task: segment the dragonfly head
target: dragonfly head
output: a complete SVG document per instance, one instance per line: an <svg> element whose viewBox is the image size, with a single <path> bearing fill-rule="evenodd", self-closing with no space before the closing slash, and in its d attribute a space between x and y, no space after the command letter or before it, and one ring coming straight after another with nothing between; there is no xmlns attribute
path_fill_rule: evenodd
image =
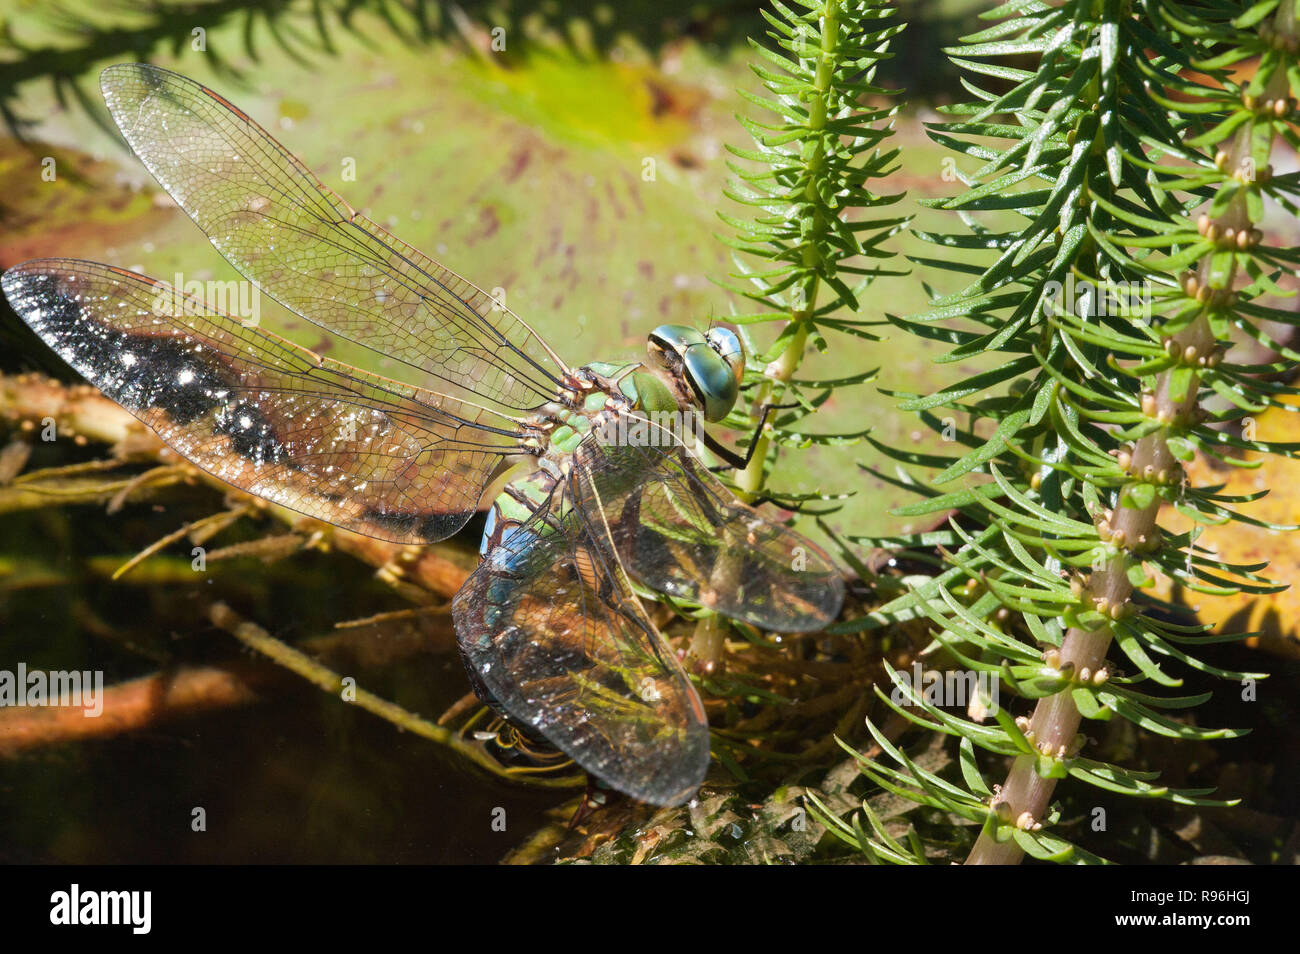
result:
<svg viewBox="0 0 1300 954"><path fill-rule="evenodd" d="M652 331L648 339L647 349L651 366L669 379L678 391L711 422L721 421L736 403L744 371L744 358L740 341L735 333L724 327L713 327L706 333L683 325L662 325Z"/></svg>

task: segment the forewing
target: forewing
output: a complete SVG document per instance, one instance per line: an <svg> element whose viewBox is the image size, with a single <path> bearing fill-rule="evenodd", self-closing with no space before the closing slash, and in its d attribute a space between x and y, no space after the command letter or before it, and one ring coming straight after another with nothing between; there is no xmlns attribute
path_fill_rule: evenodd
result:
<svg viewBox="0 0 1300 954"><path fill-rule="evenodd" d="M572 490L562 483L543 509L490 550L454 599L454 616L462 654L481 690L513 719L550 740L601 781L646 802L670 805L688 800L702 782L709 760L708 722L696 692L631 589L602 523L572 506Z"/></svg>
<svg viewBox="0 0 1300 954"><path fill-rule="evenodd" d="M530 328L481 290L387 233L383 228L353 210L257 124L218 94L183 76L145 64L117 64L101 73L101 86L108 108L134 152L220 251L242 273L273 298L324 328L446 382L436 389L460 395L462 388L510 412L534 409L555 397L562 377L561 363Z"/></svg>
<svg viewBox="0 0 1300 954"><path fill-rule="evenodd" d="M592 436L580 446L576 461L592 475L582 506L601 509L609 522L613 543L629 574L652 589L705 606L724 615L774 632L806 632L822 628L837 617L843 602L844 581L827 552L803 536L765 518L754 509L740 502L664 428L629 429L632 440L605 443Z"/></svg>
<svg viewBox="0 0 1300 954"><path fill-rule="evenodd" d="M52 258L25 263L5 272L2 287L14 309L60 356L110 398L127 408L193 464L236 487L329 523L394 542L417 544L441 540L458 530L476 509L484 486L506 454L519 450L517 439L496 416L446 396L392 382L327 359L209 308L160 282L109 265Z"/></svg>

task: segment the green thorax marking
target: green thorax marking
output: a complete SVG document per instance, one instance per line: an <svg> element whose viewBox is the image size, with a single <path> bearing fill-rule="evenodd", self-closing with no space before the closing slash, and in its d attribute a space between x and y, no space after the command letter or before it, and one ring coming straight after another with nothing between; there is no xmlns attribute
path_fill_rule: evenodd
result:
<svg viewBox="0 0 1300 954"><path fill-rule="evenodd" d="M555 482L553 477L539 470L518 477L512 480L504 491L496 498L494 505L499 514L500 520L505 524L522 524L543 504L553 488Z"/></svg>
<svg viewBox="0 0 1300 954"><path fill-rule="evenodd" d="M578 408L552 408L548 415L550 426L548 443L541 466L512 480L494 502L502 524L521 524L545 502L554 487L567 459L575 453L582 442L609 414L617 414L619 409L649 412L665 412L678 410L681 404L658 376L641 363L617 363L597 362L584 366L596 385L583 398Z"/></svg>
<svg viewBox="0 0 1300 954"><path fill-rule="evenodd" d="M588 365L586 369L616 385L620 393L630 404L632 409L648 411L671 411L680 409L680 404L666 385L642 363L618 364L596 362Z"/></svg>
<svg viewBox="0 0 1300 954"><path fill-rule="evenodd" d="M684 411L703 414L707 420L721 420L733 406L743 371L743 358L737 337L725 328L712 328L707 335L686 327L662 326L651 335L649 350L651 364L595 362L583 367L575 376L573 391L582 398L574 408L552 404L539 414L536 426L546 433L547 441L532 470L512 478L494 502L482 544L483 552L498 544L542 507L559 482L567 476L573 455L593 431L628 411L639 411L647 416Z"/></svg>

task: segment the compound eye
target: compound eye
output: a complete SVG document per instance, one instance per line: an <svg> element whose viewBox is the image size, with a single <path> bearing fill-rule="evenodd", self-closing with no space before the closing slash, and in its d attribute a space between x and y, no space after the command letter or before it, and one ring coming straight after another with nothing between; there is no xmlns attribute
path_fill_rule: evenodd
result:
<svg viewBox="0 0 1300 954"><path fill-rule="evenodd" d="M689 347L705 342L705 337L697 330L688 326L676 325L662 325L655 328L648 337L647 346L648 355L657 366L673 371L680 368L681 357Z"/></svg>
<svg viewBox="0 0 1300 954"><path fill-rule="evenodd" d="M716 327L709 330L706 335L706 339L711 348L719 355L731 370L737 385L742 384L745 365L742 345L737 335L729 329L724 327Z"/></svg>
<svg viewBox="0 0 1300 954"><path fill-rule="evenodd" d="M719 422L728 414L738 398L739 386L732 366L708 344L702 343L688 349L683 356L683 367L688 384L696 395L706 420L710 422Z"/></svg>

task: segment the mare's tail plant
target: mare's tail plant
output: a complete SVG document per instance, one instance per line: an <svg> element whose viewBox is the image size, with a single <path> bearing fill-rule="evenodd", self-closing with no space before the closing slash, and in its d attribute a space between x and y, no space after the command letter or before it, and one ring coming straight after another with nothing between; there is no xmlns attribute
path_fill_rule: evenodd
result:
<svg viewBox="0 0 1300 954"><path fill-rule="evenodd" d="M862 772L881 786L963 820L979 831L967 861L1012 864L1023 857L1095 860L1056 832L1055 785L1065 778L1137 797L1203 805L1210 789L1171 790L1147 773L1089 758L1085 720L1127 719L1143 730L1177 739L1222 739L1237 731L1199 728L1177 717L1209 697L1178 695L1179 673L1194 669L1237 682L1255 677L1214 667L1196 656L1204 645L1220 640L1150 591L1157 576L1193 592L1258 594L1279 588L1259 575L1263 565L1226 565L1196 542L1200 526L1256 522L1237 509L1251 499L1188 483L1182 466L1199 453L1233 467L1257 466L1253 452L1295 455L1298 447L1255 440L1254 416L1298 391L1276 381L1300 356L1272 328L1298 324L1296 314L1263 303L1300 261L1300 249L1267 245L1260 229L1267 199L1296 215L1297 173L1274 174L1268 160L1275 140L1297 146L1296 94L1300 89L1296 1L1163 0L1013 0L984 15L998 22L949 51L970 96L930 129L933 139L954 152L964 192L933 204L962 221L963 229L923 236L940 251L922 263L947 270L964 284L922 316L894 319L899 329L950 345L949 361L986 358L985 370L928 396L901 394L903 406L955 440L959 453L928 455L895 448L896 459L936 471L907 514L953 514L944 529L914 542L947 547L947 572L891 608L929 616L936 641L956 666L991 676L1010 712L985 700L962 718L935 705L897 672L894 684L908 704L893 706L915 724L959 738L959 781L925 771L873 726L887 761L861 760ZM834 833L874 858L923 861L921 841L897 842L867 806L853 824L821 811ZM1278 357L1263 364L1238 364L1228 352L1233 335L1263 344ZM1175 509L1183 525L1162 517Z"/></svg>
<svg viewBox="0 0 1300 954"><path fill-rule="evenodd" d="M754 140L752 149L727 147L742 163L728 163L734 176L726 195L749 210L746 216L719 213L732 233L721 238L734 252L736 270L725 287L757 305L757 311L731 316L744 332L769 322L780 326L771 345L754 351L764 370L758 375L752 407L793 401L800 409L779 419L769 433L759 434L750 466L736 476L737 488L752 496L763 490L776 445L852 440L854 434L807 435L789 424L820 406L837 390L869 381L874 370L834 380L800 380L795 376L808 344L826 351L828 334L876 340L865 322L854 318L862 292L876 276L901 274L879 266L894 254L880 247L903 226L905 218L875 211L899 202L903 194L876 194L871 183L894 172L898 150L879 148L892 132L889 122L899 106L870 106L867 99L892 93L873 84L877 65L889 56L888 43L904 26L884 24L895 12L881 0L791 0L788 6L776 0L763 12L775 50L751 39L758 61L752 66L768 95L741 94L755 107L754 116L739 118ZM801 501L767 494L798 510ZM752 420L737 420L737 426L752 426Z"/></svg>
<svg viewBox="0 0 1300 954"><path fill-rule="evenodd" d="M753 138L752 148L726 147L739 161L727 162L733 175L725 194L744 210L718 212L729 233L718 237L732 250L735 270L721 285L746 301L745 312L731 315L755 360L746 375L752 399L725 422L743 431L753 428L761 407L782 409L772 425L754 434L749 465L734 476L737 490L751 500L763 495L794 511L810 512L810 504L829 501L844 493L824 489L811 495L784 494L765 485L779 446L846 443L861 439L861 433L807 433L802 423L838 391L871 381L875 368L832 380L799 379L795 375L809 346L825 352L828 335L878 341L858 313L860 293L878 276L902 274L882 268L880 262L894 255L880 246L905 224L905 218L875 211L898 203L903 194L876 194L869 186L896 170L897 149L883 149L898 105L872 106L867 100L893 92L873 83L878 63L890 57L889 42L904 26L885 23L895 12L881 0L774 0L771 10L763 9L770 46L751 38L757 61L751 65L767 94L740 93L753 108L753 115L737 117ZM724 628L711 613L700 620L692 640L691 655L708 672L719 659ZM770 324L778 327L767 346L757 345L752 331Z"/></svg>

